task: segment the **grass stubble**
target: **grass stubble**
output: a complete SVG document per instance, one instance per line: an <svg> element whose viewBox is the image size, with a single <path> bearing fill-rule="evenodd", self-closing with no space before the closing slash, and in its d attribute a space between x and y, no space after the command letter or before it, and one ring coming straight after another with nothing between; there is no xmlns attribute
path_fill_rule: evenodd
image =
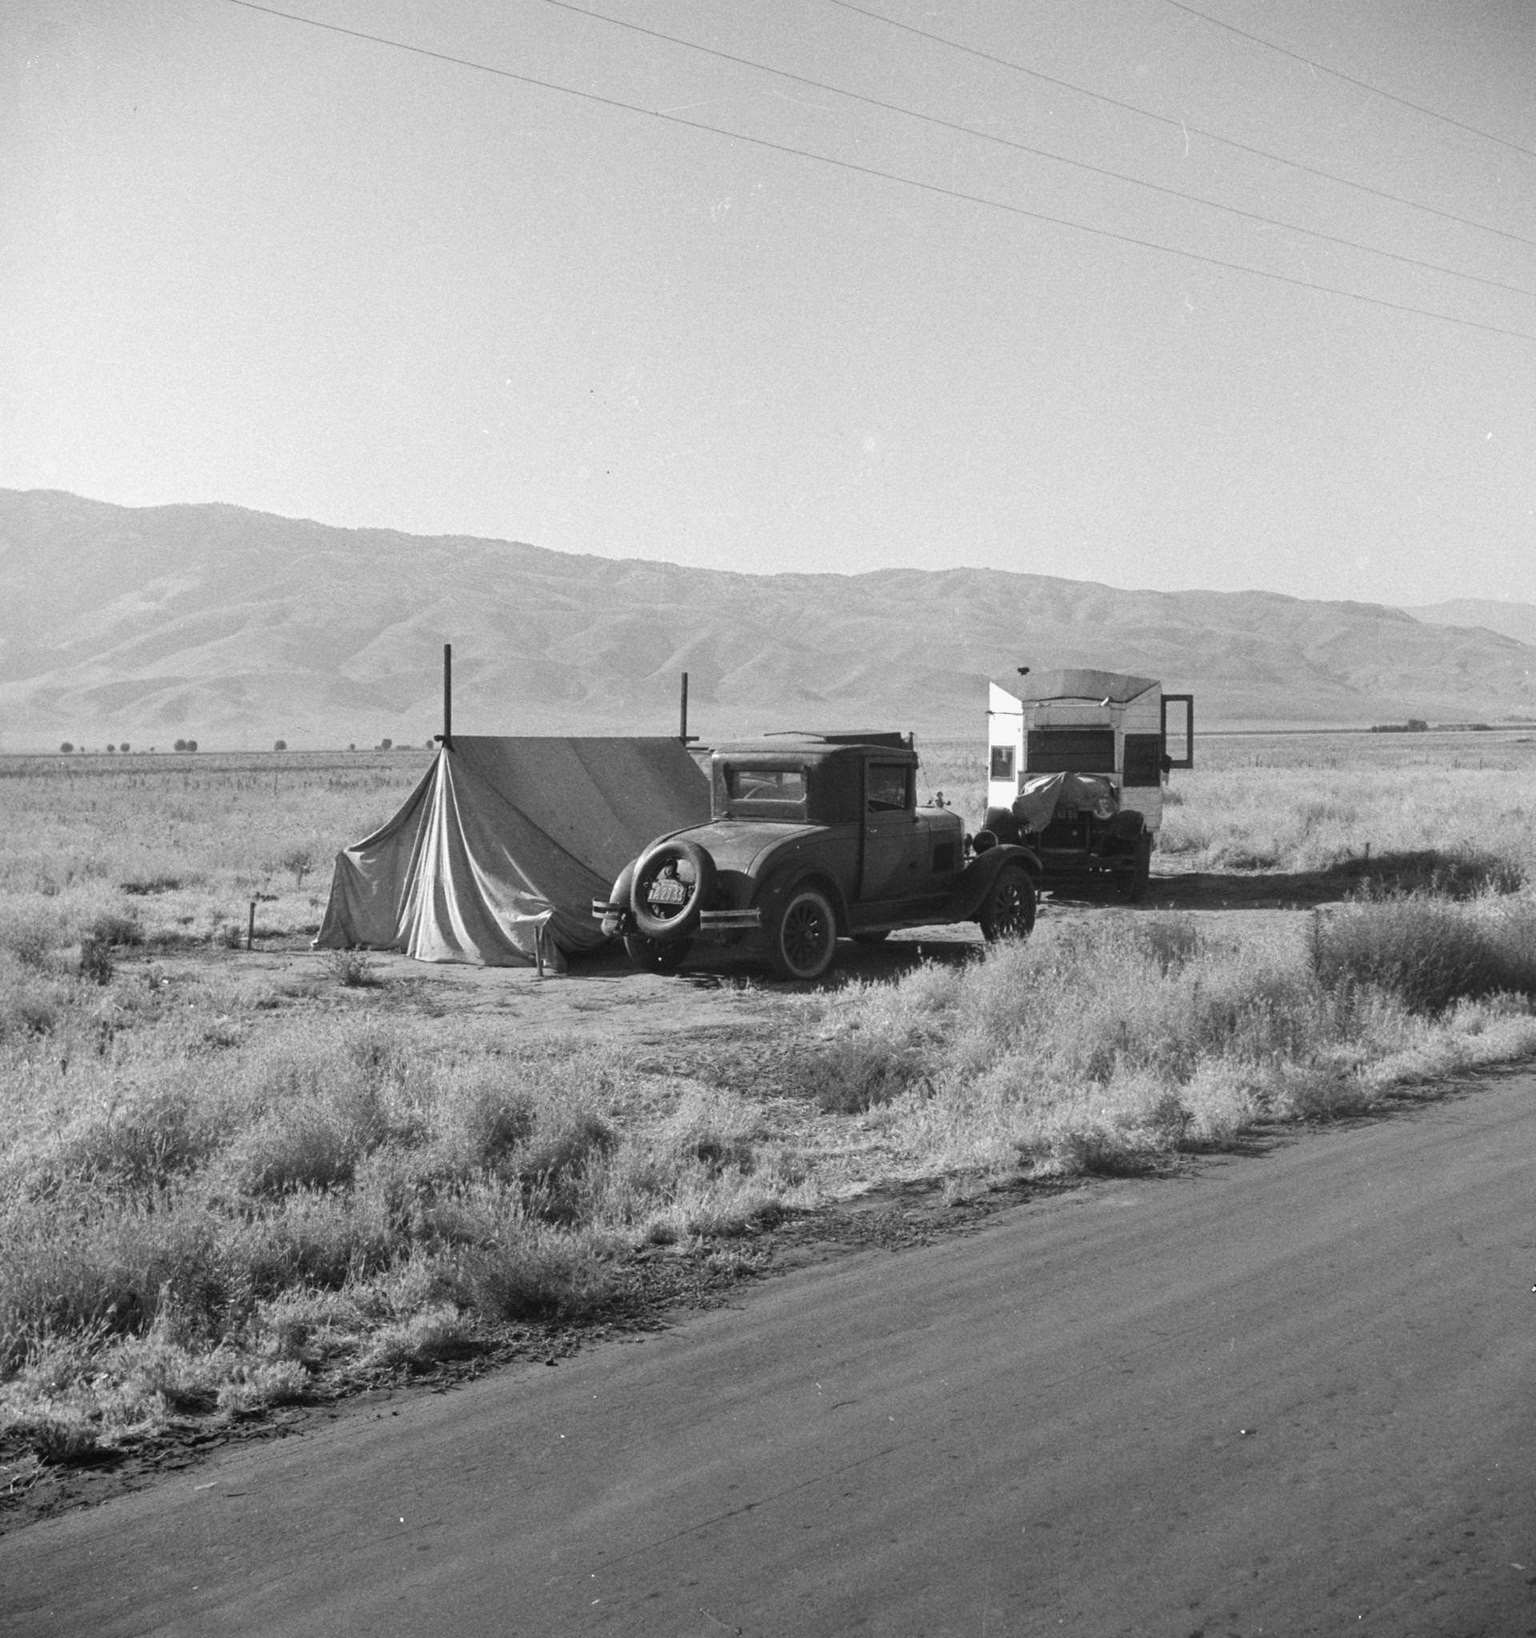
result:
<svg viewBox="0 0 1536 1638"><path fill-rule="evenodd" d="M957 1196L997 1181L1143 1172L1279 1122L1338 1119L1536 1051L1536 904L1530 826L1536 771L1517 745L1503 767L1447 770L1416 745L1401 766L1218 768L1186 786L1168 814L1163 866L1304 874L1386 856L1415 863L1405 885L1364 874L1347 901L1234 929L1218 917L1134 910L1043 918L1029 942L917 967L899 979L763 997L745 1037L689 1041L665 1058L587 1037L519 1037L492 1016L443 1020L360 955L316 957L313 978L265 990L231 981L242 904L258 903L265 936L299 938L317 925L329 854L408 788L421 760L221 766L121 773L119 788L45 761L6 767L16 822L0 864L0 1504L20 1499L49 1465L100 1461L194 1425L216 1425L621 1312L645 1260L685 1259L729 1275L783 1215L885 1181L938 1178ZM971 762L959 751L939 771L962 804L981 801ZM191 969L156 958L192 948L210 953Z"/></svg>

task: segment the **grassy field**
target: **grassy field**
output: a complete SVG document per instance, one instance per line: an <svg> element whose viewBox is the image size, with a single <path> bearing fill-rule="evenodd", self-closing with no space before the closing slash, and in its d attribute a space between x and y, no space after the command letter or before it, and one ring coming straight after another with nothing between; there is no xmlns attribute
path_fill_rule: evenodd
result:
<svg viewBox="0 0 1536 1638"><path fill-rule="evenodd" d="M250 902L257 901L264 926L294 932L319 919L335 853L387 819L431 763L430 751L88 756L0 759L0 808L9 822L0 854L0 913L8 926L32 918L75 939L103 912L129 915L156 938L219 939L234 922L246 929Z"/></svg>
<svg viewBox="0 0 1536 1638"><path fill-rule="evenodd" d="M604 1314L634 1289L637 1258L688 1257L728 1269L783 1213L884 1179L939 1178L956 1198L1001 1176L1064 1177L1152 1168L1272 1123L1352 1114L1464 1070L1536 1053L1536 743L1526 734L1213 738L1172 788L1157 869L1171 880L1217 884L1188 909L1050 909L1028 944L917 966L900 977L794 994L748 978L750 1024L728 1040L705 1035L661 1060L597 1032L533 1037L487 1015L443 1022L427 992L352 955L304 956L301 977L264 986L243 980L240 947L254 903L260 944L302 950L320 921L333 853L387 819L426 768L428 752L0 760L0 1270L0 1494L20 1495L46 1463L86 1459L186 1420L245 1416L333 1385L494 1347L512 1332ZM923 776L976 824L985 801L977 747L932 745ZM1223 915L1219 893L1246 881L1322 908Z"/></svg>

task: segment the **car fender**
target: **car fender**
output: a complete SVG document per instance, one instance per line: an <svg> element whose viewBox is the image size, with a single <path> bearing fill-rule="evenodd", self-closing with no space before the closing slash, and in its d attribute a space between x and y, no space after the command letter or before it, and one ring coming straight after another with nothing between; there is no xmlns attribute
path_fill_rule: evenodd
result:
<svg viewBox="0 0 1536 1638"><path fill-rule="evenodd" d="M975 857L965 869L956 883L944 912L947 918L955 920L970 920L980 908L983 900L1002 869L1011 864L1023 867L1038 887L1042 874L1042 863L1032 849L1016 844L1000 843Z"/></svg>
<svg viewBox="0 0 1536 1638"><path fill-rule="evenodd" d="M634 874L638 858L629 861L623 868L614 883L610 897L614 903L627 906L630 899Z"/></svg>
<svg viewBox="0 0 1536 1638"><path fill-rule="evenodd" d="M848 908L844 893L828 872L805 860L789 860L768 874L753 896L753 904L761 910L765 925L773 912L791 892L805 885L813 886L827 894L836 915L840 934L849 926Z"/></svg>

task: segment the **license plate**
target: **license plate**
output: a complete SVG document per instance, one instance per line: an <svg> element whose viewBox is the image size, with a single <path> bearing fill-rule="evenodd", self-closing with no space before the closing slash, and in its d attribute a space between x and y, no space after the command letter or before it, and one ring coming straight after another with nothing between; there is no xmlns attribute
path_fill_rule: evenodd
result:
<svg viewBox="0 0 1536 1638"><path fill-rule="evenodd" d="M651 905L666 904L681 904L687 901L688 891L684 884L675 880L662 880L654 883L649 890L647 897Z"/></svg>

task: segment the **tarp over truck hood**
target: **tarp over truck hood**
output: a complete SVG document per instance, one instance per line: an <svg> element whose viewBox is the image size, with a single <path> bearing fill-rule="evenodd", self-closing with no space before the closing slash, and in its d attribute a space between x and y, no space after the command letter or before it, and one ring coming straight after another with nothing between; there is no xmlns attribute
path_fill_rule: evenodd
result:
<svg viewBox="0 0 1536 1638"><path fill-rule="evenodd" d="M1071 772L1059 772L1025 778L1011 808L1016 817L1037 832L1043 832L1051 822L1059 806L1092 812L1100 820L1109 820L1119 809L1119 799L1112 781L1109 777Z"/></svg>

